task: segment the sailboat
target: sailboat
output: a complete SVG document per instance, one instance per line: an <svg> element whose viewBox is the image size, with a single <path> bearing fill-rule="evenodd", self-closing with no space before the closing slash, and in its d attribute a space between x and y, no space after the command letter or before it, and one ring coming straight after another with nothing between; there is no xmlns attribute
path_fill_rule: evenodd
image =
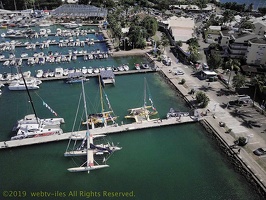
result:
<svg viewBox="0 0 266 200"><path fill-rule="evenodd" d="M102 125L102 123L105 127L108 123L108 122L112 122L113 124L117 123L115 121L117 118L117 116L114 116L114 113L107 95L105 94L104 94L106 101L108 105L108 109L110 110L106 111L104 110L103 95L103 91L100 79L100 75L99 77L99 82L100 94L101 108L102 112L99 113L89 114L87 120L81 123L84 124L82 125L88 124L94 128L94 125Z"/></svg>
<svg viewBox="0 0 266 200"><path fill-rule="evenodd" d="M87 126L85 138L83 140L79 148L75 150L67 152L65 152L64 156L75 156L86 155L87 157L86 161L80 166L79 167L69 168L68 169L69 172L78 172L87 171L88 173L92 170L94 170L109 167L109 165L105 164L101 165L96 162L94 158L95 153L96 155L97 150L112 151L106 148L102 149L96 145L93 144L93 139L96 137L102 137L105 135L96 136L92 136L89 131L89 125L87 122L86 126ZM88 117L86 104L84 90L84 85L82 80L82 90L84 105L86 120ZM106 159L103 160L106 161Z"/></svg>
<svg viewBox="0 0 266 200"><path fill-rule="evenodd" d="M121 150L122 148L108 142L105 144L94 144L94 139L105 137L107 135L92 135L90 139L90 144L86 143L88 142L86 137L84 137L81 143L82 144L77 145L75 138L71 138L70 141L72 140L74 140L74 144L72 150L69 150L70 146L70 142L65 153L64 154L65 157L72 156L83 156L87 154L87 148L89 148L93 150L93 154L96 155L111 154L116 151Z"/></svg>
<svg viewBox="0 0 266 200"><path fill-rule="evenodd" d="M147 81L145 77L144 79L144 99L143 106L141 107L129 109L129 114L125 116L125 118L130 119L134 119L137 123L145 121L159 120L158 119L151 116L155 116L159 113L158 112L154 106L153 103L150 93L148 99L150 103L150 105L147 105Z"/></svg>
<svg viewBox="0 0 266 200"><path fill-rule="evenodd" d="M23 82L24 82L31 106L33 110L34 114L28 115L26 115L23 119L19 120L18 120L16 125L13 129L13 131L17 131L17 133L15 136L11 137L11 140L14 140L28 138L44 136L52 135L57 134L62 134L63 130L60 128L60 124L65 122L63 118L59 118L41 119L37 117L36 111L27 86L24 76L20 70L20 72L22 75ZM56 112L51 109L45 102L42 103L53 113L57 116Z"/></svg>

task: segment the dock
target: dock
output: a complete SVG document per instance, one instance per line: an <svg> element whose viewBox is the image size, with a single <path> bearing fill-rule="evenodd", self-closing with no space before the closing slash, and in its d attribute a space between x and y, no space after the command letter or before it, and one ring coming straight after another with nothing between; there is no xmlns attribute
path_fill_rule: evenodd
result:
<svg viewBox="0 0 266 200"><path fill-rule="evenodd" d="M155 72L157 71L151 68L149 69L134 70L122 71L118 71L113 73L116 75L125 75L129 74L146 73ZM39 80L44 81L52 81L61 80L65 80L69 77L67 76L57 76L59 77L54 77L38 78ZM92 77L96 77L100 75L100 73L94 73L90 74L84 74L83 77L88 78ZM9 84L13 81L11 80L0 80L0 84L8 85Z"/></svg>
<svg viewBox="0 0 266 200"><path fill-rule="evenodd" d="M118 133L125 133L129 131L140 130L148 128L153 128L166 126L197 122L198 118L193 117L195 116L185 116L180 119L174 118L170 118L166 119L158 120L143 121L142 123L135 123L120 125L115 125L91 129L90 132L91 136L92 135L111 134ZM81 137L85 137L86 133L86 129L81 131L69 132L58 135L45 136L41 137L28 138L19 140L1 141L0 144L0 149L5 149L24 146L37 144L67 140L73 135Z"/></svg>

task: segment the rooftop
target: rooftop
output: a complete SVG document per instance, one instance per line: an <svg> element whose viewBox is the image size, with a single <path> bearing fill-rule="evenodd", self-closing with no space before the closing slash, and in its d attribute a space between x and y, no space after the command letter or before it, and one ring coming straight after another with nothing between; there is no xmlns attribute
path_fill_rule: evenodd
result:
<svg viewBox="0 0 266 200"><path fill-rule="evenodd" d="M86 5L79 5L75 4L73 5L69 4L65 4L61 6L53 10L52 9L51 15L61 17L97 17L106 18L107 16L107 9L103 8L99 8L94 6Z"/></svg>

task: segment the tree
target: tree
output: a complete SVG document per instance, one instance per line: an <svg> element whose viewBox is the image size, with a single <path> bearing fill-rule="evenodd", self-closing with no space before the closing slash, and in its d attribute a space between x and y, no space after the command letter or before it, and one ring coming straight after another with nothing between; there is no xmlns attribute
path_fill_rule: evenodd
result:
<svg viewBox="0 0 266 200"><path fill-rule="evenodd" d="M144 48L146 44L145 43L145 37L146 33L144 29L140 26L131 26L129 30L129 35L128 33L129 40L132 45L132 48Z"/></svg>
<svg viewBox="0 0 266 200"><path fill-rule="evenodd" d="M205 106L206 108L210 100L208 96L203 92L202 91L198 91L196 94L196 99L197 103L201 105L201 107L205 108Z"/></svg>
<svg viewBox="0 0 266 200"><path fill-rule="evenodd" d="M161 42L160 40L160 45L163 47L162 52L164 52L166 46L169 46L170 43L168 38L166 34L164 33L162 33Z"/></svg>
<svg viewBox="0 0 266 200"><path fill-rule="evenodd" d="M182 47L183 44L181 40L177 41L175 43L176 46Z"/></svg>
<svg viewBox="0 0 266 200"><path fill-rule="evenodd" d="M251 22L249 21L245 21L241 23L239 28L242 29L250 29L254 30L255 29L255 25Z"/></svg>
<svg viewBox="0 0 266 200"><path fill-rule="evenodd" d="M238 74L234 76L232 82L233 80L233 84L232 84L235 89L237 90L243 86L244 86L246 80L245 76L241 75L242 74Z"/></svg>
<svg viewBox="0 0 266 200"><path fill-rule="evenodd" d="M238 72L240 68L240 62L238 60L234 59L232 59L230 58L225 64L225 68L230 70L230 72L228 80L228 88L230 84L231 74L232 70L235 70L233 71Z"/></svg>
<svg viewBox="0 0 266 200"><path fill-rule="evenodd" d="M222 66L223 60L223 58L221 58L220 54L215 51L213 51L208 57L208 65L209 65L211 69L216 69Z"/></svg>
<svg viewBox="0 0 266 200"><path fill-rule="evenodd" d="M266 81L264 76L255 76L251 78L251 81L250 81L255 88L253 98L253 107L254 105L257 92L257 88L259 88L260 92L263 92L265 86L264 86Z"/></svg>
<svg viewBox="0 0 266 200"><path fill-rule="evenodd" d="M201 56L198 51L198 46L193 45L189 45L188 50L190 54L189 55L189 60L192 62L197 62L201 57Z"/></svg>
<svg viewBox="0 0 266 200"><path fill-rule="evenodd" d="M155 34L158 29L158 24L157 20L153 17L148 16L144 18L141 24L142 24L142 25L147 31L147 37L151 37L155 35Z"/></svg>
<svg viewBox="0 0 266 200"><path fill-rule="evenodd" d="M225 12L223 14L223 23L232 22L234 19L234 14L235 12L231 10L225 10Z"/></svg>

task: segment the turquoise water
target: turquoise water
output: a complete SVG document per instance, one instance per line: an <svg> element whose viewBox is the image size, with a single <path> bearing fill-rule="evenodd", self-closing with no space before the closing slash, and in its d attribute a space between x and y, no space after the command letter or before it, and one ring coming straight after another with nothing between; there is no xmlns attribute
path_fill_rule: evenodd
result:
<svg viewBox="0 0 266 200"><path fill-rule="evenodd" d="M63 157L68 141L57 142L3 150L0 151L0 199L3 199L6 190L12 199L19 195L25 199L58 199L62 198L69 199L82 199L86 198L97 199L117 198L122 199L128 198L139 199L211 199L223 199L246 200L261 199L248 183L244 177L234 171L233 167L227 160L225 155L221 153L215 142L209 138L205 130L198 123L127 132L108 136L110 140L124 148L110 157L107 163L111 167L89 173L69 173L66 168L77 166L84 162L84 158L69 158ZM131 121L124 119L128 108L138 107L143 104L144 86L144 77L149 84L147 90L151 95L155 106L159 113L159 117L164 118L170 107L184 111L190 111L182 100L177 95L157 73L149 73L145 74L116 76L116 86L107 85L104 89L110 101L115 114L119 116L118 123L130 123ZM67 84L61 81L42 82L40 89L31 93L39 117L53 117L52 113L41 104L43 100L60 116L64 117L66 122L63 126L64 131L71 131L81 91L81 84ZM10 91L6 88L2 88L3 94L0 98L0 140L7 140L14 134L10 131L16 121L28 113L32 112L25 92ZM99 101L99 86L97 78L92 78L85 84L86 98L89 112L100 110ZM144 57L124 57L120 58L94 61L96 66L101 65L129 63L132 68L136 62L146 61ZM40 66L24 67L33 71ZM120 196L127 194L133 196L125 197ZM74 128L78 130L79 121ZM79 66L86 62L80 61ZM114 195L121 195L118 197L110 197Z"/></svg>

